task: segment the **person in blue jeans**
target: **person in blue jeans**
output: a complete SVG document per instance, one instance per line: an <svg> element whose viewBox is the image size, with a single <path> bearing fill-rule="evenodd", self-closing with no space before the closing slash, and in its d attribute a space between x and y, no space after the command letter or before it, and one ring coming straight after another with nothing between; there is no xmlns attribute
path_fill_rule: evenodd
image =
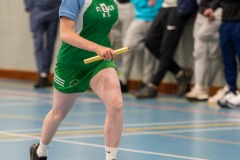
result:
<svg viewBox="0 0 240 160"><path fill-rule="evenodd" d="M54 52L54 48L57 34L59 21L58 13L61 1L62 0L24 0L25 8L25 10L29 13L30 19L30 28L33 36L34 44L34 48L35 58L37 66L38 76L37 82L34 85L35 88L42 88L52 86L51 82L49 80L49 75L52 62L52 60Z"/></svg>
<svg viewBox="0 0 240 160"><path fill-rule="evenodd" d="M223 98L218 101L218 104L222 107L233 108L240 107L240 94L239 96L237 81L238 73L239 67L238 69L238 64L240 61L240 1L238 0L222 0L222 6L223 10L222 23L220 27L220 44L222 52L222 55L224 66L225 79L229 87L229 91Z"/></svg>

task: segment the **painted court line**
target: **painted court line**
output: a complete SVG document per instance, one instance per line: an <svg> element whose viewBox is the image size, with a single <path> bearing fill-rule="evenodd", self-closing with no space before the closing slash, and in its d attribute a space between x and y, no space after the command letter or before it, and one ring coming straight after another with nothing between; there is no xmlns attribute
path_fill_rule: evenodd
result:
<svg viewBox="0 0 240 160"><path fill-rule="evenodd" d="M207 160L205 159L197 158L193 157L181 156L180 155L168 154L156 152L151 152L139 150L130 149L126 148L118 148L119 150L124 151L136 153L139 153L152 155L168 157L176 158L180 159L191 160ZM85 146L101 148L105 148L105 145L101 145L89 143L82 142L78 142L66 140L63 140L55 138L54 137L53 141L64 143L80 145ZM11 132L11 134L4 132L0 132L0 134L4 134L13 136L17 136L25 138L35 139L39 139L34 136L25 135L21 134L22 135L18 134L12 134Z"/></svg>
<svg viewBox="0 0 240 160"><path fill-rule="evenodd" d="M126 148L118 148L118 150L130 152L137 153L139 153L153 155L160 156L169 157L181 159L190 160L207 160L205 159L197 158L193 157L181 156L180 155L168 154L156 152L151 152L139 150L130 149ZM85 146L96 147L101 148L105 148L105 146L104 145L100 145L88 143L82 142L75 142L66 140L54 139L55 141L64 143L73 144L81 145Z"/></svg>
<svg viewBox="0 0 240 160"><path fill-rule="evenodd" d="M136 127L153 126L160 126L169 125L188 124L197 124L202 123L202 124L214 122L226 122L224 123L231 122L240 122L240 119L218 119L214 120L208 120L190 121L186 121L168 122L162 122L144 123L137 123L125 124L124 127ZM82 124L82 126L74 127L59 127L58 131L72 130L76 130L93 129L103 129L104 126L102 125L96 125ZM1 130L4 132L16 132L21 133L28 132L41 131L41 128L34 128L30 129L26 129L10 130ZM235 129L239 129L240 127L226 127L218 129L221 130L231 130L231 128ZM193 129L196 130L201 130L199 131L206 130L214 130L212 131L219 130L215 128L211 128L209 129ZM185 130L172 131L175 132L187 132L188 130L189 129L183 129ZM192 129L191 129L188 131L192 131ZM1 118L1 113L0 116ZM30 118L25 118L28 119ZM172 132L171 130L170 132Z"/></svg>

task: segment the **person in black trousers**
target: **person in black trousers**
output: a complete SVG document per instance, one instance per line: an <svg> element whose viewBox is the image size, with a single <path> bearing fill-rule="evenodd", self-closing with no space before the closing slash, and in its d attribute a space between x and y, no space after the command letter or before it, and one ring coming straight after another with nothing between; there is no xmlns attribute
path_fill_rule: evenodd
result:
<svg viewBox="0 0 240 160"><path fill-rule="evenodd" d="M35 88L42 88L52 86L52 85L49 80L49 74L52 62L53 55L54 51L55 42L57 34L58 29L59 21L58 13L61 2L61 0L24 0L25 8L25 10L29 13L30 19L30 28L33 36L34 44L35 59L36 61L38 73L38 79L36 83L34 85Z"/></svg>
<svg viewBox="0 0 240 160"><path fill-rule="evenodd" d="M192 70L180 67L177 63L173 58L176 49L182 33L184 28L186 24L190 18L197 10L197 5L196 0L192 6L187 5L188 8L186 10L182 8L181 3L183 2L178 1L172 2L174 1L164 0L162 8L150 27L148 35L146 36L145 43L146 47L160 60L160 64L157 73L155 73L153 77L152 82L147 85L135 94L137 98L152 98L157 96L157 92L158 86L164 77L167 71L169 71L175 75L177 82L178 89L176 95L183 95L187 90L188 83L190 82L192 75ZM190 0L189 4L194 1Z"/></svg>

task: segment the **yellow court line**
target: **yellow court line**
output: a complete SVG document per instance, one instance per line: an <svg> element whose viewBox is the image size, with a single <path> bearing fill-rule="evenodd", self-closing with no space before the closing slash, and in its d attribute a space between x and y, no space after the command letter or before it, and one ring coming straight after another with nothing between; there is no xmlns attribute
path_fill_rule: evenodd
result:
<svg viewBox="0 0 240 160"><path fill-rule="evenodd" d="M164 133L151 133L154 134L163 136L170 137L184 139L189 139L201 141L214 142L228 144L240 145L240 142L230 141L223 140L213 139L199 137L185 136L172 134Z"/></svg>
<svg viewBox="0 0 240 160"><path fill-rule="evenodd" d="M218 123L202 124L184 125L163 126L145 127L137 127L127 128L123 128L123 132L130 133L136 132L153 131L161 130L174 129L198 129L216 127L220 127L239 126L240 124L240 122L231 122L229 123ZM85 130L67 131L60 131L56 133L56 136L67 135L71 135L88 134L101 134L103 133L103 129L93 129L91 130L87 129L89 130ZM39 136L39 133L30 133L27 135L38 136ZM0 135L0 138L2 138L6 136L7 135ZM151 134L155 134L155 133L148 133Z"/></svg>
<svg viewBox="0 0 240 160"><path fill-rule="evenodd" d="M26 120L30 120L39 122L43 122L43 119L45 118L35 118L31 116L29 116L23 115L25 116L14 115L0 114L0 118L6 118L17 119ZM71 122L63 121L62 124L67 124L69 125L82 127L85 126L95 126L97 125L83 123L75 122Z"/></svg>

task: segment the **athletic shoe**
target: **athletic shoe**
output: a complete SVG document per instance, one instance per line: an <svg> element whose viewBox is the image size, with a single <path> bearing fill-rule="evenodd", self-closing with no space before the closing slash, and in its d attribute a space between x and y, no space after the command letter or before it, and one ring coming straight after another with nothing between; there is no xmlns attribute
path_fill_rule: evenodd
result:
<svg viewBox="0 0 240 160"><path fill-rule="evenodd" d="M224 97L219 100L217 101L219 102L217 102L220 107L225 108L229 108L229 106L227 105L230 100L235 97L238 93L235 93L231 91L230 91L226 93Z"/></svg>
<svg viewBox="0 0 240 160"><path fill-rule="evenodd" d="M182 69L178 75L176 75L177 84L177 88L176 95L181 96L185 94L188 90L189 84L191 80L193 73L191 69L184 68L186 69Z"/></svg>
<svg viewBox="0 0 240 160"><path fill-rule="evenodd" d="M233 109L240 108L240 94L237 95L228 100L226 106L229 108Z"/></svg>
<svg viewBox="0 0 240 160"><path fill-rule="evenodd" d="M157 88L159 88L155 85L151 83L150 83L146 85L136 93L136 98L142 99L143 98L152 98L157 97Z"/></svg>
<svg viewBox="0 0 240 160"><path fill-rule="evenodd" d="M142 82L137 90L137 92L144 88L147 84Z"/></svg>
<svg viewBox="0 0 240 160"><path fill-rule="evenodd" d="M191 101L205 101L207 100L209 96L208 94L204 89L204 88L196 86L194 86L191 91L187 92L185 95L186 98Z"/></svg>
<svg viewBox="0 0 240 160"><path fill-rule="evenodd" d="M47 157L38 157L37 152L38 146L39 148L39 143L35 144L32 144L30 148L30 160L47 160Z"/></svg>
<svg viewBox="0 0 240 160"><path fill-rule="evenodd" d="M208 104L211 105L216 105L218 101L219 100L224 97L227 92L229 91L229 88L226 84L224 87L219 89L214 96L210 97L208 100Z"/></svg>
<svg viewBox="0 0 240 160"><path fill-rule="evenodd" d="M51 87L52 85L51 81L50 83L47 77L45 78L39 76L37 81L34 85L34 88L40 88Z"/></svg>
<svg viewBox="0 0 240 160"><path fill-rule="evenodd" d="M127 85L122 83L120 80L121 92L123 93L127 93L128 91Z"/></svg>

